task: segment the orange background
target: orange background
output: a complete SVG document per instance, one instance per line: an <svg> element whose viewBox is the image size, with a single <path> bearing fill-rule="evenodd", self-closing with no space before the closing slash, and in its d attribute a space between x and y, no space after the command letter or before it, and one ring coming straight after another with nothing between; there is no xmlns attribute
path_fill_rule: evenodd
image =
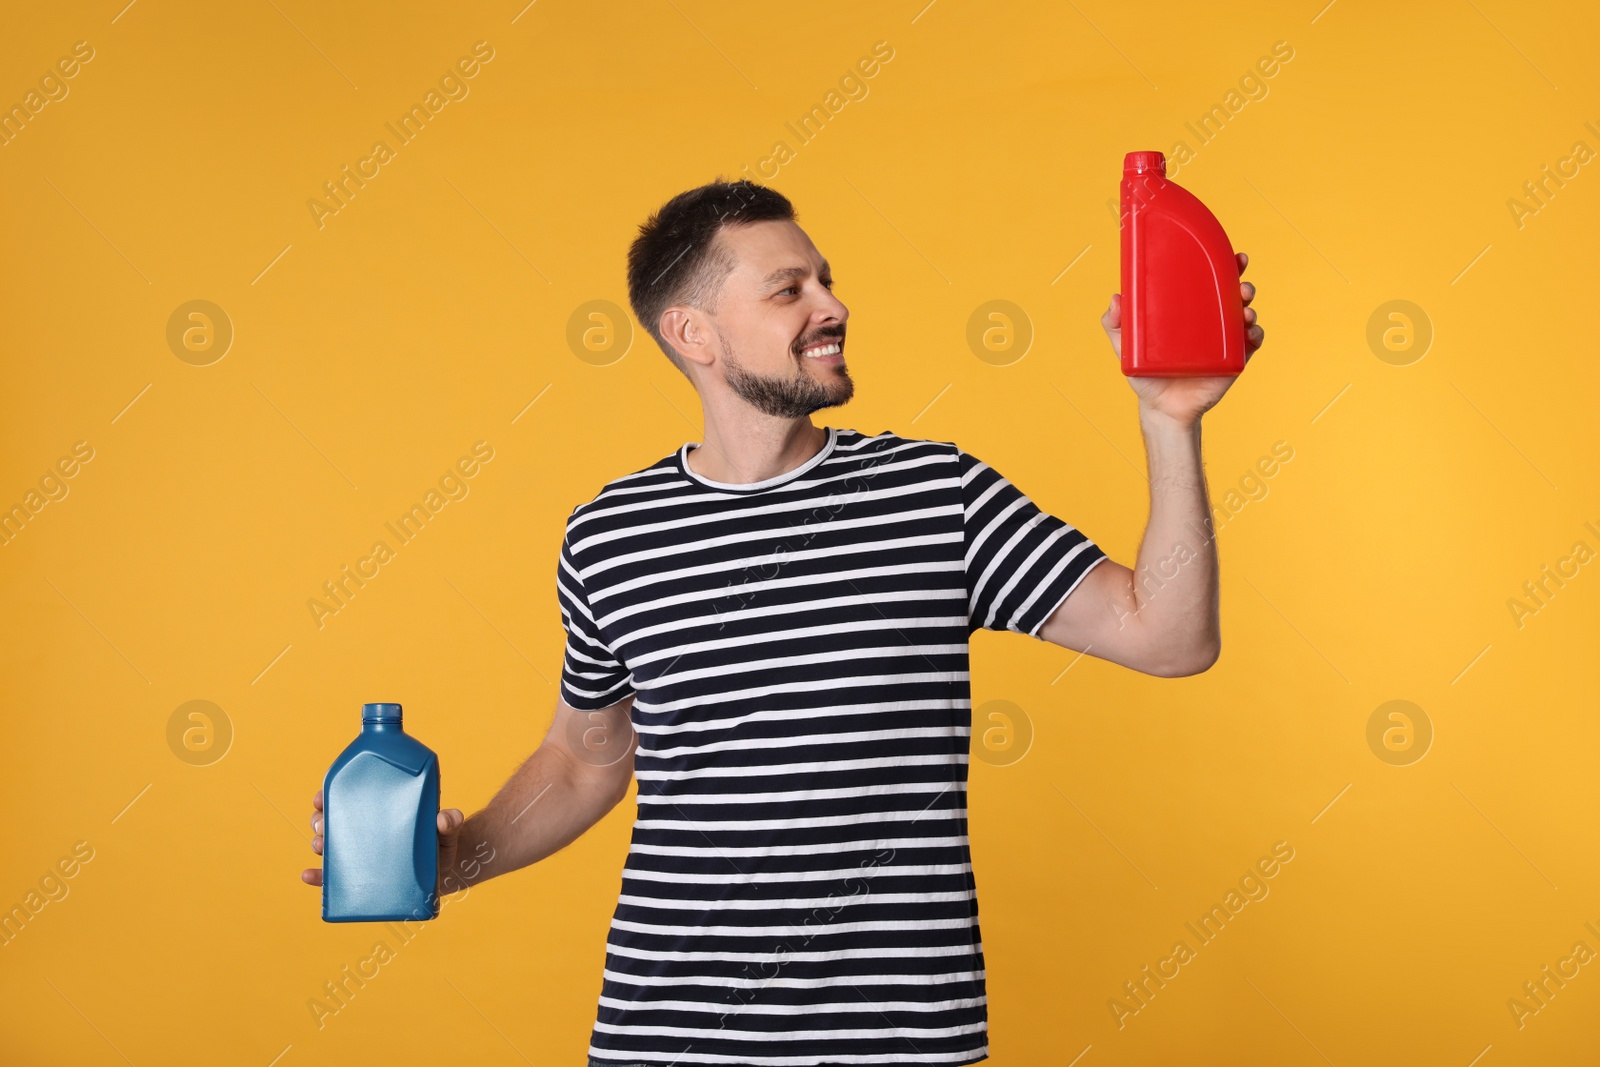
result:
<svg viewBox="0 0 1600 1067"><path fill-rule="evenodd" d="M564 853L457 898L320 1029L307 1003L378 940L371 928L322 924L308 866L310 797L370 700L403 701L410 730L441 754L446 804L475 811L541 739L554 705L563 637L553 583L563 519L603 484L701 436L694 391L624 314L569 342L573 313L594 300L625 307L624 252L638 224L672 194L716 177L764 176L794 201L850 309L855 400L816 422L958 442L1131 565L1148 505L1136 409L1097 321L1117 283L1115 196L1123 152L1189 145L1173 176L1213 208L1250 264L1267 345L1205 424L1206 465L1221 524L1224 656L1206 675L1163 681L1005 633L975 638L972 821L995 1064L1580 1064L1600 1046L1600 967L1585 965L1520 1026L1507 1002L1583 943L1599 952L1600 863L1593 845L1597 606L1593 236L1600 221L1595 11L1587 5L1444 4L996 5L944 0L797 8L682 0L612 4L215 5L111 2L18 9L0 39L0 104L20 103L80 40L94 52L0 149L4 220L0 504L41 504L0 552L6 697L0 908L55 893L0 950L0 1060L22 1064L582 1063L632 816L631 798ZM307 605L480 440L494 456L336 615L317 622ZM1207 945L1186 930L1281 840L1294 855ZM386 131L480 40L494 53L409 144ZM893 53L807 144L788 129L882 41ZM211 301L234 332L228 350L168 343L169 319L192 300ZM307 203L382 138L394 155L321 226ZM1120 1027L1109 1002L1183 939L1196 955ZM1016 305L987 351L968 342L973 312L994 299ZM1406 733L1369 743L1369 720L1389 700L1414 704ZM1547 564L1570 576L1532 612L1510 608ZM177 709L199 699L221 710L199 734L168 733ZM1523 188L1586 146L1539 203ZM58 483L45 477L82 440L94 454ZM1216 105L1226 118L1203 143L1186 127ZM1249 80L1280 40L1293 57ZM1252 476L1282 442L1293 458Z"/></svg>

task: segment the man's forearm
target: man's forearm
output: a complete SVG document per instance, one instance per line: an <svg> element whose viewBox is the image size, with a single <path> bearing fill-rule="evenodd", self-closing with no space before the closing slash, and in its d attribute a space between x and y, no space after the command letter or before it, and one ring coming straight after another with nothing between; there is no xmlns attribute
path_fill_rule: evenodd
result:
<svg viewBox="0 0 1600 1067"><path fill-rule="evenodd" d="M1216 545L1202 463L1200 420L1187 425L1140 405L1140 421L1147 452L1150 483L1150 514L1133 575L1134 617L1174 671L1193 673L1210 665L1220 652L1220 620Z"/></svg>
<svg viewBox="0 0 1600 1067"><path fill-rule="evenodd" d="M571 758L547 742L533 753L482 810L466 818L457 843L456 876L466 887L532 864L564 848L607 814L622 799L609 784L578 772Z"/></svg>

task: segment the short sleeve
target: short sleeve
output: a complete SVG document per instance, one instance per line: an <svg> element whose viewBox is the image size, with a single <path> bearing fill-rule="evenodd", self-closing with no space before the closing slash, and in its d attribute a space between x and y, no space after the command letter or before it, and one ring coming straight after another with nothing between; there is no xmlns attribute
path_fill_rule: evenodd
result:
<svg viewBox="0 0 1600 1067"><path fill-rule="evenodd" d="M964 515L965 567L969 605L969 627L1011 631L1038 637L1037 631L1094 566L1109 557L1083 533L1063 520L1040 509L1031 499L987 463L958 449Z"/></svg>
<svg viewBox="0 0 1600 1067"><path fill-rule="evenodd" d="M590 606L578 568L569 546L569 538L563 537L557 575L557 595L563 622L567 635L560 688L562 700L576 710L597 710L616 704L634 692L631 682L631 672L606 643Z"/></svg>

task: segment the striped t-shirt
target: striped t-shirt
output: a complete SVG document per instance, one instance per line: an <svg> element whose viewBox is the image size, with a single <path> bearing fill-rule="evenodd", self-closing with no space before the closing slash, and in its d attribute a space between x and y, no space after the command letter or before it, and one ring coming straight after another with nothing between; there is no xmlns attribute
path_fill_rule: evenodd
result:
<svg viewBox="0 0 1600 1067"><path fill-rule="evenodd" d="M1032 635L1104 554L1083 532L1040 509L1007 479L954 444L829 427L821 451L794 470L753 484L716 483L688 470L686 445L651 466L611 482L568 518L558 571L558 599L568 635L560 694L576 710L602 709L635 694L637 814L613 920L589 1056L591 1064L762 1065L973 1064L988 1056L985 971L965 812L970 730L969 637L978 627Z"/></svg>

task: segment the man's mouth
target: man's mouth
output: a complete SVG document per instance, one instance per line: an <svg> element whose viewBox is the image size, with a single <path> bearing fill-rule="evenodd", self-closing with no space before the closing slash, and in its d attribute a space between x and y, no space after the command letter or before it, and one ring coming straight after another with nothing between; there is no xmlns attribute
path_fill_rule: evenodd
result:
<svg viewBox="0 0 1600 1067"><path fill-rule="evenodd" d="M835 357L842 356L843 338L823 341L803 350L800 355L804 358Z"/></svg>

